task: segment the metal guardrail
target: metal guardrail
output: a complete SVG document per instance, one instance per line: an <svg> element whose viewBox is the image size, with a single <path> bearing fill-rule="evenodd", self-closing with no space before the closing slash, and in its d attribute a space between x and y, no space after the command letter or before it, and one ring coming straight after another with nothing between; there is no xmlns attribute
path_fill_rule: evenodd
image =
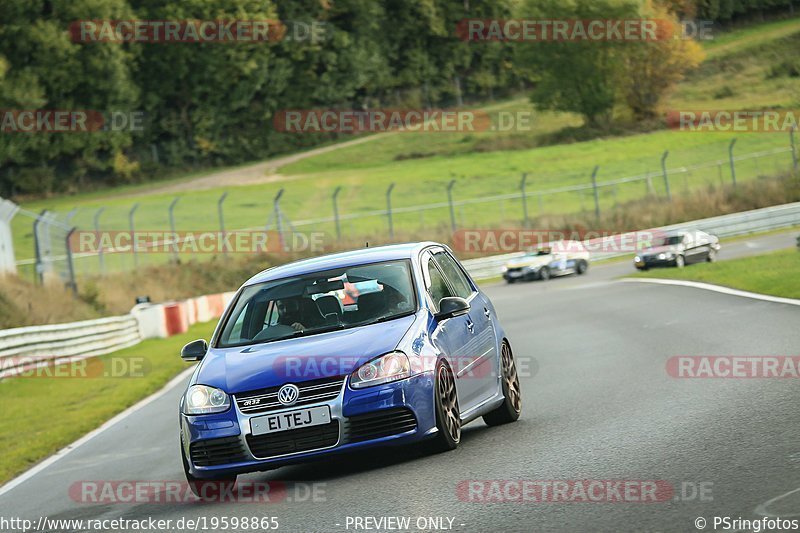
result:
<svg viewBox="0 0 800 533"><path fill-rule="evenodd" d="M665 226L660 228L653 228L644 231L663 231L697 229L713 234L719 237L729 237L790 227L796 225L800 225L800 202L792 203L725 215ZM522 256L524 251L462 261L464 266L474 279L485 279L500 276L504 265L510 260ZM597 260L632 255L630 251L616 252L592 253L592 259Z"/></svg>
<svg viewBox="0 0 800 533"><path fill-rule="evenodd" d="M132 315L126 315L72 323L18 328L0 331L0 378L12 376L31 369L108 354L117 350L137 344L141 341L138 321Z"/></svg>

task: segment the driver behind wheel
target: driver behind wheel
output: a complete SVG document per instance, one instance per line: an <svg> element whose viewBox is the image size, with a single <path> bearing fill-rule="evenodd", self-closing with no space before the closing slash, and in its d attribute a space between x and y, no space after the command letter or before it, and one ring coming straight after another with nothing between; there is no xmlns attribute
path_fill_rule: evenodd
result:
<svg viewBox="0 0 800 533"><path fill-rule="evenodd" d="M324 320L316 306L313 302L307 301L312 307L306 306L303 298L288 298L275 301L278 313L278 324L286 325L292 328L296 331L302 331L311 328L315 328L324 325Z"/></svg>

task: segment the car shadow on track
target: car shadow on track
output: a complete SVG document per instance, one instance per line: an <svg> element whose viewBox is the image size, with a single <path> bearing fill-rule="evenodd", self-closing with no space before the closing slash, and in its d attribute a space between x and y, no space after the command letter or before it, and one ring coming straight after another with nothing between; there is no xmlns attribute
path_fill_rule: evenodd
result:
<svg viewBox="0 0 800 533"><path fill-rule="evenodd" d="M449 452L442 452L438 453L430 450L427 442L416 444L378 447L364 450L344 453L307 463L285 466L272 471L258 473L259 481L282 480L303 481L301 482L328 480L400 465L441 455L446 457ZM478 421L471 424L463 429L460 447L469 446L471 441L479 439L493 429Z"/></svg>

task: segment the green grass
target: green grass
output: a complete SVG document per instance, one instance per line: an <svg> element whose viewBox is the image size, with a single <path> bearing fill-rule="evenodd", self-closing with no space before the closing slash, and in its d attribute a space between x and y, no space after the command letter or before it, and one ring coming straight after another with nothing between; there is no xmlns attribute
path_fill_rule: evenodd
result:
<svg viewBox="0 0 800 533"><path fill-rule="evenodd" d="M726 55L751 49L760 45L781 39L800 31L800 19L795 18L752 26L748 28L712 36L715 38L702 42L708 59L714 59Z"/></svg>
<svg viewBox="0 0 800 533"><path fill-rule="evenodd" d="M788 249L767 254L712 263L704 263L690 266L683 269L660 269L635 274L634 277L679 279L710 283L752 292L775 296L800 299L800 252L796 249Z"/></svg>
<svg viewBox="0 0 800 533"><path fill-rule="evenodd" d="M87 433L140 400L162 388L165 384L187 366L179 357L180 348L188 341L198 338L209 338L213 328L212 322L194 326L185 334L166 339L147 340L135 346L87 362L89 374L100 365L112 369L112 360L126 360L128 368L142 368L134 377L44 377L38 376L11 378L0 381L0 410L3 414L3 423L0 427L0 485Z"/></svg>

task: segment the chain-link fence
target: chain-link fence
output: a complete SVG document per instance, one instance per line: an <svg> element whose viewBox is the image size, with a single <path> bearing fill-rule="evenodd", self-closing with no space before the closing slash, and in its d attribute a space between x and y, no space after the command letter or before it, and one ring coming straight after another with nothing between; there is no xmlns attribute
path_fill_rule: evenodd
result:
<svg viewBox="0 0 800 533"><path fill-rule="evenodd" d="M360 182L326 188L286 182L270 187L233 189L220 195L220 190L191 191L191 196L142 198L138 203L116 198L105 205L86 206L63 213L20 211L28 216L15 218L14 238L17 245L17 268L40 282L55 278L69 285L82 276L126 271L176 260L181 231L214 230L223 234L240 231L270 230L281 236L293 232L323 232L329 241L341 241L346 245L444 237L459 228L517 227L534 224L543 216L581 214L598 217L637 199L655 198L667 201L706 187L725 186L798 170L795 146L782 136L769 142L751 144L766 149L736 154L734 141L715 142L706 150L663 151L660 156L632 157L624 153L618 160L580 172L549 174L538 168L512 176L445 176L442 180L419 183L385 181L383 185ZM176 237L164 247L132 248L123 253L102 245L89 252L69 246L68 237L74 226L81 232L139 231L168 230ZM192 259L205 260L221 253L194 253ZM34 249L34 257L26 257L21 251ZM33 223L32 231L20 226Z"/></svg>

